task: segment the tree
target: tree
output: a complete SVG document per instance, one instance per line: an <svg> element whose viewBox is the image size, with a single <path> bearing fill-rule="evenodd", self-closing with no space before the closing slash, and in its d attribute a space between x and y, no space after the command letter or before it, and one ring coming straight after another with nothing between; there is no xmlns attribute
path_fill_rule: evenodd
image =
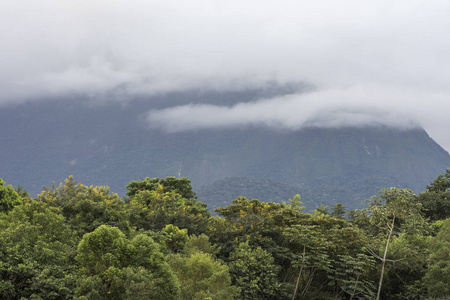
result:
<svg viewBox="0 0 450 300"><path fill-rule="evenodd" d="M130 224L138 229L159 231L169 224L172 224L183 229L188 229L189 234L199 234L206 232L209 220L210 214L201 202L194 200L188 200L173 191L165 192L163 186L159 185L155 190L146 190L140 191L127 200L127 207L130 217Z"/></svg>
<svg viewBox="0 0 450 300"><path fill-rule="evenodd" d="M279 266L276 265L272 255L260 247L252 248L248 242L238 244L240 245L232 252L228 260L228 264L233 284L241 289L239 299L287 299L287 295L283 293L282 286L278 279Z"/></svg>
<svg viewBox="0 0 450 300"><path fill-rule="evenodd" d="M369 203L368 214L370 223L378 228L379 235L385 239L385 244L382 256L378 255L371 249L372 255L381 261L381 268L377 294L377 299L380 299L382 284L386 266L388 250L392 237L400 232L411 234L419 232L423 230L425 226L425 221L421 213L422 207L418 201L416 196L410 189L403 189L392 188L388 189L382 189L379 196L373 196Z"/></svg>
<svg viewBox="0 0 450 300"><path fill-rule="evenodd" d="M0 216L0 299L39 299L43 298L50 299L72 299L75 280L76 263L74 259L76 252L76 237L70 228L65 224L64 219L57 209L40 202L32 200L14 208L6 215Z"/></svg>
<svg viewBox="0 0 450 300"><path fill-rule="evenodd" d="M410 233L402 233L393 236L388 250L389 256L393 263L390 265L386 274L385 281L383 285L384 289L384 293L403 299L417 299L426 294L426 290L423 279L428 267L429 261L429 246L431 237L422 232Z"/></svg>
<svg viewBox="0 0 450 300"><path fill-rule="evenodd" d="M368 271L374 263L372 258L361 253L355 257L348 255L338 255L337 259L333 262L333 266L328 270L328 278L331 280L329 284L338 286L339 290L335 292L336 296L338 297L342 294L346 294L350 296L350 300L355 298L360 299L373 299L375 295L372 283L368 280L367 275Z"/></svg>
<svg viewBox="0 0 450 300"><path fill-rule="evenodd" d="M244 197L238 197L228 206L215 209L222 216L211 219L208 234L213 242L220 246L220 257L226 259L235 248L241 243L248 241L251 246L259 246L272 255L278 265L282 266L280 274L280 278L288 278L291 266L292 253L287 247L287 241L282 232L288 227L299 222L306 215L302 213L302 207L300 203L282 204L271 202L262 202L256 199L250 200Z"/></svg>
<svg viewBox="0 0 450 300"><path fill-rule="evenodd" d="M105 224L120 228L123 231L129 234L131 230L128 220L128 216L123 202L117 194L111 194L108 186L88 186L81 184L74 180L72 175L56 188L53 184L50 188L45 188L36 198L36 200L44 202L54 207L59 207L68 224L82 237L85 233L93 232L97 227Z"/></svg>
<svg viewBox="0 0 450 300"><path fill-rule="evenodd" d="M171 224L167 224L161 231L161 233L164 237L163 240L165 245L170 252L175 253L182 251L188 239L188 230L186 229L179 229L178 227Z"/></svg>
<svg viewBox="0 0 450 300"><path fill-rule="evenodd" d="M333 205L331 209L331 214L333 217L340 218L344 218L344 217L346 213L346 206L342 204L338 203L334 205Z"/></svg>
<svg viewBox="0 0 450 300"><path fill-rule="evenodd" d="M430 257L430 264L424 279L425 284L428 290L429 295L435 299L449 299L450 295L450 243L449 239L450 233L450 218L444 221L438 234L432 239L430 247L431 254Z"/></svg>
<svg viewBox="0 0 450 300"><path fill-rule="evenodd" d="M183 253L173 254L168 257L168 261L181 283L181 299L185 300L198 299L206 299L229 300L234 299L239 290L235 287L231 285L231 279L228 268L224 263L214 257L215 247L211 245L206 234L199 236L191 236L187 242Z"/></svg>
<svg viewBox="0 0 450 300"><path fill-rule="evenodd" d="M287 229L283 234L294 244L296 244L297 251L294 252L295 257L292 261L292 266L298 269L298 274L295 283L295 287L292 294L292 299L294 300L296 297L301 283L303 283L303 290L301 293L302 296L306 295L312 281L312 279L317 269L328 270L330 265L329 255L327 253L326 249L330 246L325 236L317 225L296 225Z"/></svg>
<svg viewBox="0 0 450 300"><path fill-rule="evenodd" d="M163 192L174 192L178 194L182 197L187 200L193 200L197 199L195 192L193 192L191 182L187 177L180 178L172 177L167 177L163 179L157 178L151 178L147 177L142 182L141 180L135 181L131 181L126 187L127 191L127 196L131 198L141 191L155 191L160 185L163 186Z"/></svg>
<svg viewBox="0 0 450 300"><path fill-rule="evenodd" d="M8 212L14 208L15 206L23 204L22 203L22 199L14 188L10 185L6 186L4 181L0 178L0 213L3 212Z"/></svg>
<svg viewBox="0 0 450 300"><path fill-rule="evenodd" d="M242 243L248 243L253 248L259 247L271 255L278 268L278 280L282 285L280 294L293 296L296 284L298 290L301 286L300 294L320 298L323 294L308 294L308 292L317 291L327 285L327 269L336 254L354 255L362 251L362 247L367 243L364 237L365 233L354 226L350 225L348 221L336 218L330 215L318 212L312 215L304 213L300 198L296 196L289 204L269 202L262 202L255 199L250 200L244 197L239 197L229 206L216 209L222 217L212 219L209 234L211 239L220 247L220 257L227 261L232 252ZM324 294L329 292L325 289ZM315 282L311 281L317 278Z"/></svg>
<svg viewBox="0 0 450 300"><path fill-rule="evenodd" d="M76 258L82 268L76 292L76 296L84 296L91 299L177 299L179 295L179 283L159 250L159 246L148 236L140 233L130 240L117 228L103 225L91 233L85 234L79 244Z"/></svg>
<svg viewBox="0 0 450 300"><path fill-rule="evenodd" d="M433 221L439 220L443 220L450 217L450 169L449 167L444 175L440 174L431 184L426 186L426 191L419 195L419 202L422 203L423 208L425 216L429 218Z"/></svg>

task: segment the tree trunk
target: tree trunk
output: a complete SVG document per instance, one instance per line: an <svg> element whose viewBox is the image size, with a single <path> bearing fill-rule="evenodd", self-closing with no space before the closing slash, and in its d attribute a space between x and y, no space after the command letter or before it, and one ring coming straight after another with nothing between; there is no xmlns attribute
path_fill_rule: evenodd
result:
<svg viewBox="0 0 450 300"><path fill-rule="evenodd" d="M391 237L394 229L395 215L394 215L389 231L387 240L385 248L384 255L382 261L382 266L379 283L378 287L377 298L375 299L379 300L380 298L380 296L382 284L384 273L386 261L386 258L390 240Z"/></svg>
<svg viewBox="0 0 450 300"><path fill-rule="evenodd" d="M299 283L301 276L303 268L304 261L305 259L305 254L306 248L304 245L303 250L302 261L302 265L300 269L298 277L295 288L292 300L294 300L295 299L298 288Z"/></svg>

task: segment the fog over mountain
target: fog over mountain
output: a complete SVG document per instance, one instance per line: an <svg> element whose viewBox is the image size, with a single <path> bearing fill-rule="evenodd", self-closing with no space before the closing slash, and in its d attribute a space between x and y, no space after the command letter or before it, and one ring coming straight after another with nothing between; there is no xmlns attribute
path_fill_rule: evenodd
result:
<svg viewBox="0 0 450 300"><path fill-rule="evenodd" d="M384 187L407 187L419 192L450 165L450 154L443 149L419 126L413 123L395 122L395 116L378 111L353 108L304 113L300 108L293 108L291 123L272 117L273 124L263 124L258 120L260 112L251 108L239 112L240 107L258 105L261 98L270 99L266 115L271 110L277 117L277 100L288 103L301 92L301 86L278 86L272 83L261 89L236 92L216 92L194 91L174 93L154 97L149 101L113 102L108 105L94 105L88 100L75 97L61 101L34 102L0 109L0 176L9 184L22 186L34 196L54 181L57 185L70 175L85 185L109 185L112 191L124 195L126 185L133 180L166 176L189 177L200 200L214 208L228 204L233 199L241 195L266 201L286 201L299 192L310 210L321 204L331 205L339 202L352 208L362 207L367 199ZM172 112L185 109L184 102L189 101L195 107L219 110L213 114L195 115L190 118L181 118ZM149 123L148 110L161 117L160 123ZM173 124L171 128L151 127L158 126ZM308 122L297 123L310 117Z"/></svg>
<svg viewBox="0 0 450 300"><path fill-rule="evenodd" d="M450 67L450 40L445 38L450 27L450 3L444 0L432 1L375 1L346 0L337 2L329 0L309 1L200 1L124 1L86 0L67 2L44 0L5 1L0 2L0 33L2 37L0 55L0 107L50 99L54 101L88 97L92 103L106 105L111 101L126 103L137 98L151 101L151 96L191 90L234 91L262 88L267 81L304 83L315 88L310 93L258 100L253 103L230 106L218 103L211 106L193 105L187 100L178 107L161 111L150 110L147 118L150 125L172 131L210 127L230 127L250 124L298 129L312 122L316 126L345 126L385 122L402 127L417 123L422 125L445 149L450 150L450 138L446 132L450 124L447 113L450 109ZM367 116L367 111L377 111L376 117ZM334 120L329 119L326 114L333 114ZM166 120L176 115L177 120ZM346 112L336 114L342 108Z"/></svg>
<svg viewBox="0 0 450 300"><path fill-rule="evenodd" d="M253 102L239 103L229 106L205 104L191 104L150 111L146 119L151 127L160 127L169 132L175 132L208 128L219 128L236 127L250 125L259 125L296 130L306 127L338 128L345 127L386 126L408 129L421 126L415 121L423 112L415 111L412 116L411 112L415 109L410 107L407 114L401 107L407 107L412 98L401 95L389 94L397 100L382 108L375 104L378 99L383 99L387 96L372 90L359 89L337 90L317 91L299 94L294 94L267 99L263 99ZM365 102L357 100L365 98Z"/></svg>

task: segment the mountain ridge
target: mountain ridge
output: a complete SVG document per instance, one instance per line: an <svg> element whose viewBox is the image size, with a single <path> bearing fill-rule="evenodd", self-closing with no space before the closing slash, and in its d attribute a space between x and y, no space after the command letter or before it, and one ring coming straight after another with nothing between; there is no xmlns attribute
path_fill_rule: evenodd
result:
<svg viewBox="0 0 450 300"><path fill-rule="evenodd" d="M74 175L76 180L89 185L109 185L112 191L124 195L126 183L148 177L189 177L200 200L215 208L216 204L211 202L223 203L234 199L218 199L216 191L222 182L232 189L236 178L241 178L243 185L253 181L254 188L248 187L247 191L256 189L265 190L262 185L267 179L267 184L280 188L284 191L256 195L264 201L281 200L280 196L293 198L292 192L300 193L312 205L342 203L351 207L363 206L363 201L384 187L394 186L411 188L419 192L440 173L450 166L450 156L422 128L400 129L386 127L342 128L305 128L297 131L251 126L241 128L209 129L168 134L159 130L148 128L143 120L143 112L153 108L173 105L189 98L201 99L194 94L185 96L181 95L144 102L136 101L126 104L116 103L107 105L89 106L77 101L70 101L35 103L0 109L0 125L3 130L0 146L0 175L8 184L21 185L33 195L39 193L44 185L49 186L52 181L61 182L70 175ZM227 102L248 101L259 98L260 94L247 91L233 94L202 94L204 98ZM228 197L237 193L223 193ZM239 186L234 186L236 192L240 191Z"/></svg>

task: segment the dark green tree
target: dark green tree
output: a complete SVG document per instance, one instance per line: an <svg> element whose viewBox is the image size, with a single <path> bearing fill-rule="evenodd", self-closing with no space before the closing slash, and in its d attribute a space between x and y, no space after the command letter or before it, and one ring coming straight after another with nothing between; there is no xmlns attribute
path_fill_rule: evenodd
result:
<svg viewBox="0 0 450 300"><path fill-rule="evenodd" d="M241 289L239 299L288 299L288 295L284 293L282 286L278 278L279 268L276 264L272 255L260 247L252 248L247 241L240 244L231 254L228 260L228 264L233 284Z"/></svg>
<svg viewBox="0 0 450 300"><path fill-rule="evenodd" d="M433 221L439 220L443 220L450 217L450 167L443 176L441 173L431 184L426 187L426 191L419 195L419 202L422 203L423 209L425 216L429 218Z"/></svg>
<svg viewBox="0 0 450 300"><path fill-rule="evenodd" d="M72 299L75 285L75 279L73 275L77 269L74 258L76 253L76 236L66 224L58 209L50 207L44 203L32 200L22 205L17 206L6 215L0 216L0 299Z"/></svg>
<svg viewBox="0 0 450 300"><path fill-rule="evenodd" d="M333 205L331 209L331 213L330 213L333 217L340 218L344 218L347 212L346 206L342 204L338 203L334 205Z"/></svg>
<svg viewBox="0 0 450 300"><path fill-rule="evenodd" d="M11 210L16 206L22 204L22 199L14 188L10 185L6 186L4 181L0 178L0 213L3 212L7 212Z"/></svg>
<svg viewBox="0 0 450 300"><path fill-rule="evenodd" d="M431 253L430 258L430 264L424 279L425 284L428 290L429 295L435 299L450 299L450 239L449 241L450 233L450 218L444 221L438 234L432 240L430 249Z"/></svg>

